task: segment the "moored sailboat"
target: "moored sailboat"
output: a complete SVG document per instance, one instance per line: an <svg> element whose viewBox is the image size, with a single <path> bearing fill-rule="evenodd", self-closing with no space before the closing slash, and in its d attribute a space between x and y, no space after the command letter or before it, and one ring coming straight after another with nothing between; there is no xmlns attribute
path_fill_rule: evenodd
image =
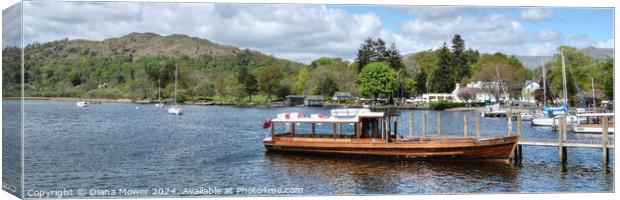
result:
<svg viewBox="0 0 620 200"><path fill-rule="evenodd" d="M158 79L158 103L156 104L155 105L156 108L160 109L160 110L164 108L165 103L162 102L161 97L161 79Z"/></svg>
<svg viewBox="0 0 620 200"><path fill-rule="evenodd" d="M175 65L175 76L174 93L174 97L172 105L168 108L168 113L174 115L182 115L183 113L183 108L179 105L177 105L177 83L178 71L178 67L179 66Z"/></svg>

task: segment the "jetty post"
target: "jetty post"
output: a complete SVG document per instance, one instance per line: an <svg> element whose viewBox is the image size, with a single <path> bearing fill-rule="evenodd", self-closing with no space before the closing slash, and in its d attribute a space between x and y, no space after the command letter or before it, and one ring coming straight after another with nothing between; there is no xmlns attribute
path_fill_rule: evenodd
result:
<svg viewBox="0 0 620 200"><path fill-rule="evenodd" d="M481 117L479 112L476 117L476 137L479 138L480 138L480 119Z"/></svg>
<svg viewBox="0 0 620 200"><path fill-rule="evenodd" d="M442 112L438 112L437 115L437 135L440 136L441 136L442 128Z"/></svg>
<svg viewBox="0 0 620 200"><path fill-rule="evenodd" d="M464 117L464 136L465 138L468 137L468 114L469 113L465 112Z"/></svg>
<svg viewBox="0 0 620 200"><path fill-rule="evenodd" d="M511 136L513 131L512 130L512 113L507 113L507 135L510 136Z"/></svg>
<svg viewBox="0 0 620 200"><path fill-rule="evenodd" d="M337 127L336 123L333 123L333 138L336 138L337 128Z"/></svg>
<svg viewBox="0 0 620 200"><path fill-rule="evenodd" d="M604 116L602 120L603 125L602 136L602 158L604 166L607 166L609 161L609 157L607 145L608 145L608 117Z"/></svg>
<svg viewBox="0 0 620 200"><path fill-rule="evenodd" d="M522 122L522 118L521 113L518 113L517 120L517 134L520 141L520 139L522 135L522 127L523 123ZM519 162L520 161L522 160L522 145L518 144L516 148L515 157L515 161Z"/></svg>
<svg viewBox="0 0 620 200"><path fill-rule="evenodd" d="M563 143L565 142L566 122L566 115L564 114L560 120L559 132L558 137L559 142L558 143L558 153L561 163L565 163L567 155L566 148Z"/></svg>
<svg viewBox="0 0 620 200"><path fill-rule="evenodd" d="M412 137L413 137L414 127L414 114L412 110L409 114L409 136Z"/></svg>
<svg viewBox="0 0 620 200"><path fill-rule="evenodd" d="M426 112L423 112L422 121L422 130L423 138L426 138L427 134L426 129L426 118L427 120L426 115L427 117Z"/></svg>
<svg viewBox="0 0 620 200"><path fill-rule="evenodd" d="M394 138L398 138L398 116L394 116L393 129L394 134Z"/></svg>

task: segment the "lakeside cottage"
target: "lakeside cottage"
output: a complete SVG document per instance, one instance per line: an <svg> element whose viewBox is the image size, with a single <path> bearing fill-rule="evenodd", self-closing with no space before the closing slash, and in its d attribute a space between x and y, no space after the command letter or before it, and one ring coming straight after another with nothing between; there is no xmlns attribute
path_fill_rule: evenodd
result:
<svg viewBox="0 0 620 200"><path fill-rule="evenodd" d="M304 100L304 106L311 107L318 107L323 106L323 105L325 102L324 98L321 96L306 96L306 98Z"/></svg>
<svg viewBox="0 0 620 200"><path fill-rule="evenodd" d="M494 95L488 90L493 90L493 88L498 88L499 84L497 81L489 82L478 81L476 82L471 82L465 85L467 87L461 87L461 85L457 83L455 88L450 95L453 97L454 101L460 103L465 102L464 100L458 97L460 91L465 88L472 88L477 89L476 95L474 99L469 102L477 102L481 103L489 100L492 104L496 102ZM510 99L510 95L508 93L504 93L500 95L500 100L506 101Z"/></svg>
<svg viewBox="0 0 620 200"><path fill-rule="evenodd" d="M286 101L286 105L289 106L293 106L304 105L304 101L306 97L305 95L287 95L286 97L285 95Z"/></svg>
<svg viewBox="0 0 620 200"><path fill-rule="evenodd" d="M301 105L309 107L321 106L325 103L325 99L321 96L313 95L288 95L284 98L286 98L286 105L289 106L301 106Z"/></svg>
<svg viewBox="0 0 620 200"><path fill-rule="evenodd" d="M354 99L354 97L351 93L345 92L335 92L333 96L332 95L332 100L338 101L341 100L350 100Z"/></svg>
<svg viewBox="0 0 620 200"><path fill-rule="evenodd" d="M534 92L540 88L542 87L535 81L526 81L523 88L521 92L521 101L524 102L531 103L535 103L536 101Z"/></svg>

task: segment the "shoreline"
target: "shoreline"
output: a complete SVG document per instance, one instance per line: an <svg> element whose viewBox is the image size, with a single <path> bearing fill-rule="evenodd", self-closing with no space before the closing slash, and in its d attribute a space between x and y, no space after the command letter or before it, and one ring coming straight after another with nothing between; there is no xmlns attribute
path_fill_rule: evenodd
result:
<svg viewBox="0 0 620 200"><path fill-rule="evenodd" d="M47 101L70 102L82 101L102 103L123 103L146 104L154 104L155 102L142 100L138 101L133 101L130 99L124 99L86 98L64 97L24 97L23 100L36 101ZM299 107L297 106L287 106L281 103L263 104L228 104L219 102L200 102L188 101L179 104L186 105L209 106L231 106L243 108L271 108L294 107ZM411 110L432 110L425 106L408 105L406 106L395 106L397 105L389 106L380 105L378 106L370 106L370 108L379 109ZM486 106L480 106L478 107L463 107L453 108L442 110L448 112L456 112L469 111L482 112L486 111ZM326 103L320 107L327 108L363 108L365 105L352 104ZM21 100L21 97L3 97L2 100ZM512 108L514 112L523 111L527 111L527 109Z"/></svg>

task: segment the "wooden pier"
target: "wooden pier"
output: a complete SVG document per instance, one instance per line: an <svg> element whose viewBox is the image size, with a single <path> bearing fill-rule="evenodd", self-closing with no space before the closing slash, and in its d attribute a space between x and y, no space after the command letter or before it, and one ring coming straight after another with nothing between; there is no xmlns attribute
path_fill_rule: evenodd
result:
<svg viewBox="0 0 620 200"><path fill-rule="evenodd" d="M609 140L607 117L603 117L603 132L601 135L600 139L567 139L567 132L568 129L565 116L561 118L558 132L558 139L541 139L523 138L523 122L520 113L509 113L507 120L507 125L506 129L509 136L513 134L512 125L513 118L516 118L517 122L517 135L521 136L512 156L512 160L516 163L522 161L523 156L522 149L528 146L539 146L554 147L558 148L558 155L561 162L565 163L568 157L567 148L601 148L603 164L607 165L609 161L609 149L615 149L614 140ZM441 136L442 132L442 121L441 112L437 112L437 136ZM468 114L466 113L463 117L463 137L468 137ZM480 138L480 130L481 122L480 118L481 114L476 114L476 126L475 130L476 134L476 138ZM413 110L409 115L409 137L414 137L413 124ZM426 113L423 113L422 118L422 133L421 137L427 137L426 126Z"/></svg>

